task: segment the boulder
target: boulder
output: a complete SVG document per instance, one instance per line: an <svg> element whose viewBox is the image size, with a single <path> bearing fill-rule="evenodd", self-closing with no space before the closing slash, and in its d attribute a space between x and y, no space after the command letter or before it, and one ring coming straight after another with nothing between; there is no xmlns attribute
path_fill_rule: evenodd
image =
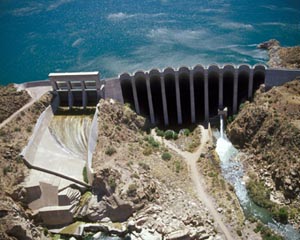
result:
<svg viewBox="0 0 300 240"><path fill-rule="evenodd" d="M269 49L272 47L276 46L280 46L280 45L279 41L275 40L276 39L272 39L267 41L262 43L261 43L257 45L257 48L264 49L268 50Z"/></svg>
<svg viewBox="0 0 300 240"><path fill-rule="evenodd" d="M191 238L189 234L189 231L187 230L180 230L173 232L169 234L166 236L166 240L190 240Z"/></svg>
<svg viewBox="0 0 300 240"><path fill-rule="evenodd" d="M93 202L87 211L87 218L91 221L93 222L101 220L106 217L107 217L113 222L123 222L127 220L133 214L134 210L131 204L119 198L115 195L113 195L109 197L103 197L101 201L97 202L94 198L92 201Z"/></svg>
<svg viewBox="0 0 300 240"><path fill-rule="evenodd" d="M18 224L13 226L5 232L9 236L10 236L14 237L18 239L29 240L33 239L32 235L31 235L30 231L27 230L25 226L21 224Z"/></svg>

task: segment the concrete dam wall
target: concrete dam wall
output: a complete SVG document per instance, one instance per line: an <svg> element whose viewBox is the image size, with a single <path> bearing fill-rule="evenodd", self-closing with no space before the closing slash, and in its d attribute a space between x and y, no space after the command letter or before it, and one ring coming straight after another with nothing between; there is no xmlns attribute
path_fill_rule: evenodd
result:
<svg viewBox="0 0 300 240"><path fill-rule="evenodd" d="M51 74L49 75L54 91L58 93L59 101L59 106L81 106L84 108L88 106L95 106L100 98L112 98L124 103L129 103L136 112L150 119L152 124L169 125L186 124L200 122L208 122L218 114L218 110L227 107L229 115L236 114L241 103L247 100L251 100L255 92L261 84L265 84L266 89L283 84L294 79L300 75L300 70L278 69L269 69L263 65L233 65L229 64L224 66L212 65L205 67L201 65L197 65L193 68L183 67L176 69L169 67L162 70L154 69L147 71L138 71L132 74L124 73L115 78L100 80L100 74L97 72L83 73L73 73Z"/></svg>
<svg viewBox="0 0 300 240"><path fill-rule="evenodd" d="M191 123L207 121L214 117L218 114L218 109L228 108L229 116L237 113L239 105L246 100L251 100L255 92L261 84L265 84L267 89L273 86L280 85L285 82L293 80L296 76L300 76L300 70L288 70L268 69L263 65L256 65L252 67L248 65L238 65L240 66L227 65L220 67L216 65L211 65L206 68L198 64L195 68L181 67L179 69L167 68L161 71L156 69L153 69L147 72L139 71L131 75L127 73L120 75L119 79L121 86L123 99L125 103L129 103L134 107L136 112L145 116L149 117L153 124L162 124L166 125L173 124Z"/></svg>

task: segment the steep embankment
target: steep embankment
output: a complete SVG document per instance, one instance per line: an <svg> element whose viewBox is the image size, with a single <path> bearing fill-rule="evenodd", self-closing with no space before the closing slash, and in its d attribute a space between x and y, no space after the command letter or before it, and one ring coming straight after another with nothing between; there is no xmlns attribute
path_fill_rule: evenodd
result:
<svg viewBox="0 0 300 240"><path fill-rule="evenodd" d="M31 97L29 95L26 91L17 91L17 89L12 84L5 86L0 86L0 94L1 98L0 99L0 123L2 122L11 115L23 106L29 101Z"/></svg>
<svg viewBox="0 0 300 240"><path fill-rule="evenodd" d="M39 239L42 235L41 230L35 227L32 222L28 220L29 218L25 210L19 203L23 196L22 188L19 185L28 174L28 170L18 155L28 142L35 124L40 115L50 103L51 99L51 94L46 94L39 100L25 110L20 112L21 113L0 129L0 190L0 239L28 239ZM11 104L18 101L23 101L18 97L14 100L14 94L8 98ZM20 106L25 103L21 102Z"/></svg>
<svg viewBox="0 0 300 240"><path fill-rule="evenodd" d="M236 118L228 127L228 136L234 144L248 152L250 155L244 162L247 169L247 173L250 178L248 188L254 200L260 205L269 208L273 213L275 218L280 221L287 222L287 215L291 221L300 224L300 156L300 80L295 80L282 86L273 88L267 92L263 92L263 87L257 92L252 103L245 103L242 109ZM281 208L284 206L288 208Z"/></svg>

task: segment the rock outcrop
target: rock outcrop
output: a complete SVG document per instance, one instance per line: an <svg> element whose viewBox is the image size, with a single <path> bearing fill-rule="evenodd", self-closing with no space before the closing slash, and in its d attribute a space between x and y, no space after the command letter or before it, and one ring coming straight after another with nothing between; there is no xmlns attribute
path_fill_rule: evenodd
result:
<svg viewBox="0 0 300 240"><path fill-rule="evenodd" d="M300 68L300 46L290 47L281 47L279 41L275 40L276 39L272 39L270 40L262 43L257 46L259 48L267 50L268 52L269 57L268 66L272 68L289 68L291 69Z"/></svg>
<svg viewBox="0 0 300 240"><path fill-rule="evenodd" d="M246 159L245 164L252 167L254 171L263 182L266 187L273 191L271 195L276 196L279 192L283 193L284 198L281 204L288 203L291 211L300 207L300 174L300 147L300 80L295 80L282 86L273 88L269 91L265 92L260 89L256 94L254 102L250 103L246 103L234 121L227 127L228 136L234 144L248 152L251 156ZM296 221L300 224L300 219L296 217Z"/></svg>
<svg viewBox="0 0 300 240"><path fill-rule="evenodd" d="M138 115L127 106L111 100L101 100L98 106L99 113L98 118L98 141L93 159L94 179L92 189L92 195L78 215L84 219L93 222L100 222L112 226L119 226L120 230L113 232L118 235L131 232L131 239L204 239L216 237L215 225L207 210L192 193L190 180L187 176L187 168L180 157L173 153L170 161L164 161L161 156L163 151L168 151L166 147L162 146L143 130L147 124L146 120ZM107 227L96 223L87 226L89 230L107 232ZM130 230L129 225L134 227ZM145 153L145 149L150 150Z"/></svg>

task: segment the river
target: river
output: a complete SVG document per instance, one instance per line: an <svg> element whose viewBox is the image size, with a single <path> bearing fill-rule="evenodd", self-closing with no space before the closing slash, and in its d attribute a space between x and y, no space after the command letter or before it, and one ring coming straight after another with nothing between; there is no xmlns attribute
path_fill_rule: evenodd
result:
<svg viewBox="0 0 300 240"><path fill-rule="evenodd" d="M223 119L221 116L220 121L220 132L215 130L214 135L217 140L216 147L216 151L221 161L221 165L222 173L224 177L234 188L241 205L246 217L254 216L272 229L276 232L284 236L285 239L290 240L300 240L300 233L296 230L289 224L285 225L277 222L273 219L270 214L267 210L256 205L251 199L248 194L243 178L244 175L243 166L240 160L241 153L235 148L226 136L224 130L224 126Z"/></svg>

